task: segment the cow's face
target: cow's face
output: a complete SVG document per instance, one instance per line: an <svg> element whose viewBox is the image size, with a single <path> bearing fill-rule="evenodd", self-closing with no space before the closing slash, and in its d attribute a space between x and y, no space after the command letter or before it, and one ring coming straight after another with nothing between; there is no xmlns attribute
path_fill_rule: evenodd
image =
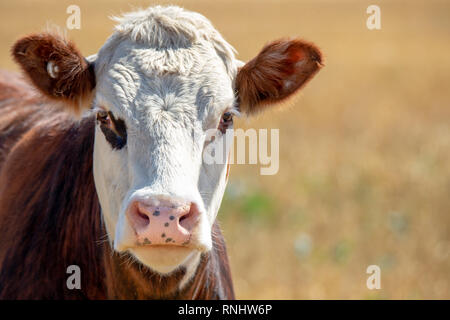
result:
<svg viewBox="0 0 450 320"><path fill-rule="evenodd" d="M211 231L225 188L227 167L226 158L219 164L205 164L202 155L204 148L210 144L219 144L224 138L223 131L232 128L233 117L237 112L233 83L237 69L231 47L221 39L206 40L190 38L197 35L172 35L161 26L160 36L166 37L167 44L157 38L129 34L139 26L137 21L128 22L133 18L129 17L118 26L120 31L113 36L99 53L95 63L97 84L94 106L97 116L94 158L94 176L107 230L116 250L131 252L137 259L160 272L167 272L180 265L183 261L212 248ZM200 19L198 33L211 31L199 29L209 27ZM214 41L221 41L223 48L219 52L214 46ZM210 133L217 130L215 138L210 140ZM155 23L147 19L144 24ZM184 28L194 28L188 24Z"/></svg>
<svg viewBox="0 0 450 320"><path fill-rule="evenodd" d="M179 267L191 265L198 260L201 253L210 250L213 244L211 231L224 193L227 177L227 149L220 163L205 163L203 155L205 148L224 147L225 131L233 128L233 117L239 113L248 115L286 98L298 90L317 72L321 65L321 53L311 44L298 40L280 40L267 45L258 56L244 65L235 59L232 48L203 16L175 7L157 7L126 15L121 20L115 32L88 65L70 44L57 42L58 38L26 38L15 45L15 56L38 87L49 96L59 96L69 102L91 101L96 117L94 156L94 178L108 235L115 250L120 252L127 251L143 264L161 273L167 273ZM70 52L72 64L75 56L79 61L79 69L64 63L64 53L59 60L54 52L40 57L46 67L38 76L47 75L51 84L71 70L77 70L76 81L70 88L78 94L61 94L61 82L54 82L51 90L42 84L24 62L24 52L35 53L45 52L42 47L49 47L48 42L54 47L63 46L58 52ZM93 90L92 79L95 79L96 86Z"/></svg>

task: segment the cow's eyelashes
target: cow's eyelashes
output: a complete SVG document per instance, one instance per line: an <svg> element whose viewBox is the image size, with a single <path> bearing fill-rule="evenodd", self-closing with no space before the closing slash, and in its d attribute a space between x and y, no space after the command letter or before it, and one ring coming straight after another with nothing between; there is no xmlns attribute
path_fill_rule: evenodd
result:
<svg viewBox="0 0 450 320"><path fill-rule="evenodd" d="M233 122L233 113L231 112L224 112L222 116L220 121L218 129L223 133L225 133L227 129L228 129L232 126Z"/></svg>
<svg viewBox="0 0 450 320"><path fill-rule="evenodd" d="M119 149L123 148L126 144L127 140L127 132L125 122L119 118L115 118L112 112L103 110L99 110L97 114L96 118L101 130L105 136L106 139L110 144L113 149Z"/></svg>

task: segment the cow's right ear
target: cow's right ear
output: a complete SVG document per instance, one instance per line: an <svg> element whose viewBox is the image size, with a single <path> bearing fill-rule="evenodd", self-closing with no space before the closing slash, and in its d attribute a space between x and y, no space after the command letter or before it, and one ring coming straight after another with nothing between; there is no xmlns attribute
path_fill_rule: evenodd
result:
<svg viewBox="0 0 450 320"><path fill-rule="evenodd" d="M20 66L24 72L31 81L43 94L52 99L68 102L68 106L74 111L78 113L81 109L88 107L91 100L93 91L95 87L95 74L93 64L88 62L79 52L73 43L56 34L46 33L41 33L28 36L21 39L16 42L12 49L12 53L15 60Z"/></svg>

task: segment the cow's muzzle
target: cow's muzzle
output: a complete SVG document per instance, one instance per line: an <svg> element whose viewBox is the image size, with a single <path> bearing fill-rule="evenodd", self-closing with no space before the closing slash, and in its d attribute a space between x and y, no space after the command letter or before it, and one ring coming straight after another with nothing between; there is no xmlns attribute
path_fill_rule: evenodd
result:
<svg viewBox="0 0 450 320"><path fill-rule="evenodd" d="M126 211L126 215L135 234L136 238L135 242L136 246L154 246L159 245L186 246L190 245L192 232L199 219L199 212L196 205L193 203L167 199L162 200L157 198L153 198L148 200L136 200L131 203Z"/></svg>

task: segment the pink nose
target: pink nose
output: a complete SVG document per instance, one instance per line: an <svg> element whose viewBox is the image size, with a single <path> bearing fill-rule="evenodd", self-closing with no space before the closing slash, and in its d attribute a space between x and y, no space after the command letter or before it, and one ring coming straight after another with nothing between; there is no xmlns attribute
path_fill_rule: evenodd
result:
<svg viewBox="0 0 450 320"><path fill-rule="evenodd" d="M135 201L129 207L127 211L127 216L136 235L136 245L180 245L184 246L190 243L191 232L197 221L198 216L198 212L195 205L191 204L176 204L168 202L162 203L158 203L158 205L150 205L140 201Z"/></svg>

